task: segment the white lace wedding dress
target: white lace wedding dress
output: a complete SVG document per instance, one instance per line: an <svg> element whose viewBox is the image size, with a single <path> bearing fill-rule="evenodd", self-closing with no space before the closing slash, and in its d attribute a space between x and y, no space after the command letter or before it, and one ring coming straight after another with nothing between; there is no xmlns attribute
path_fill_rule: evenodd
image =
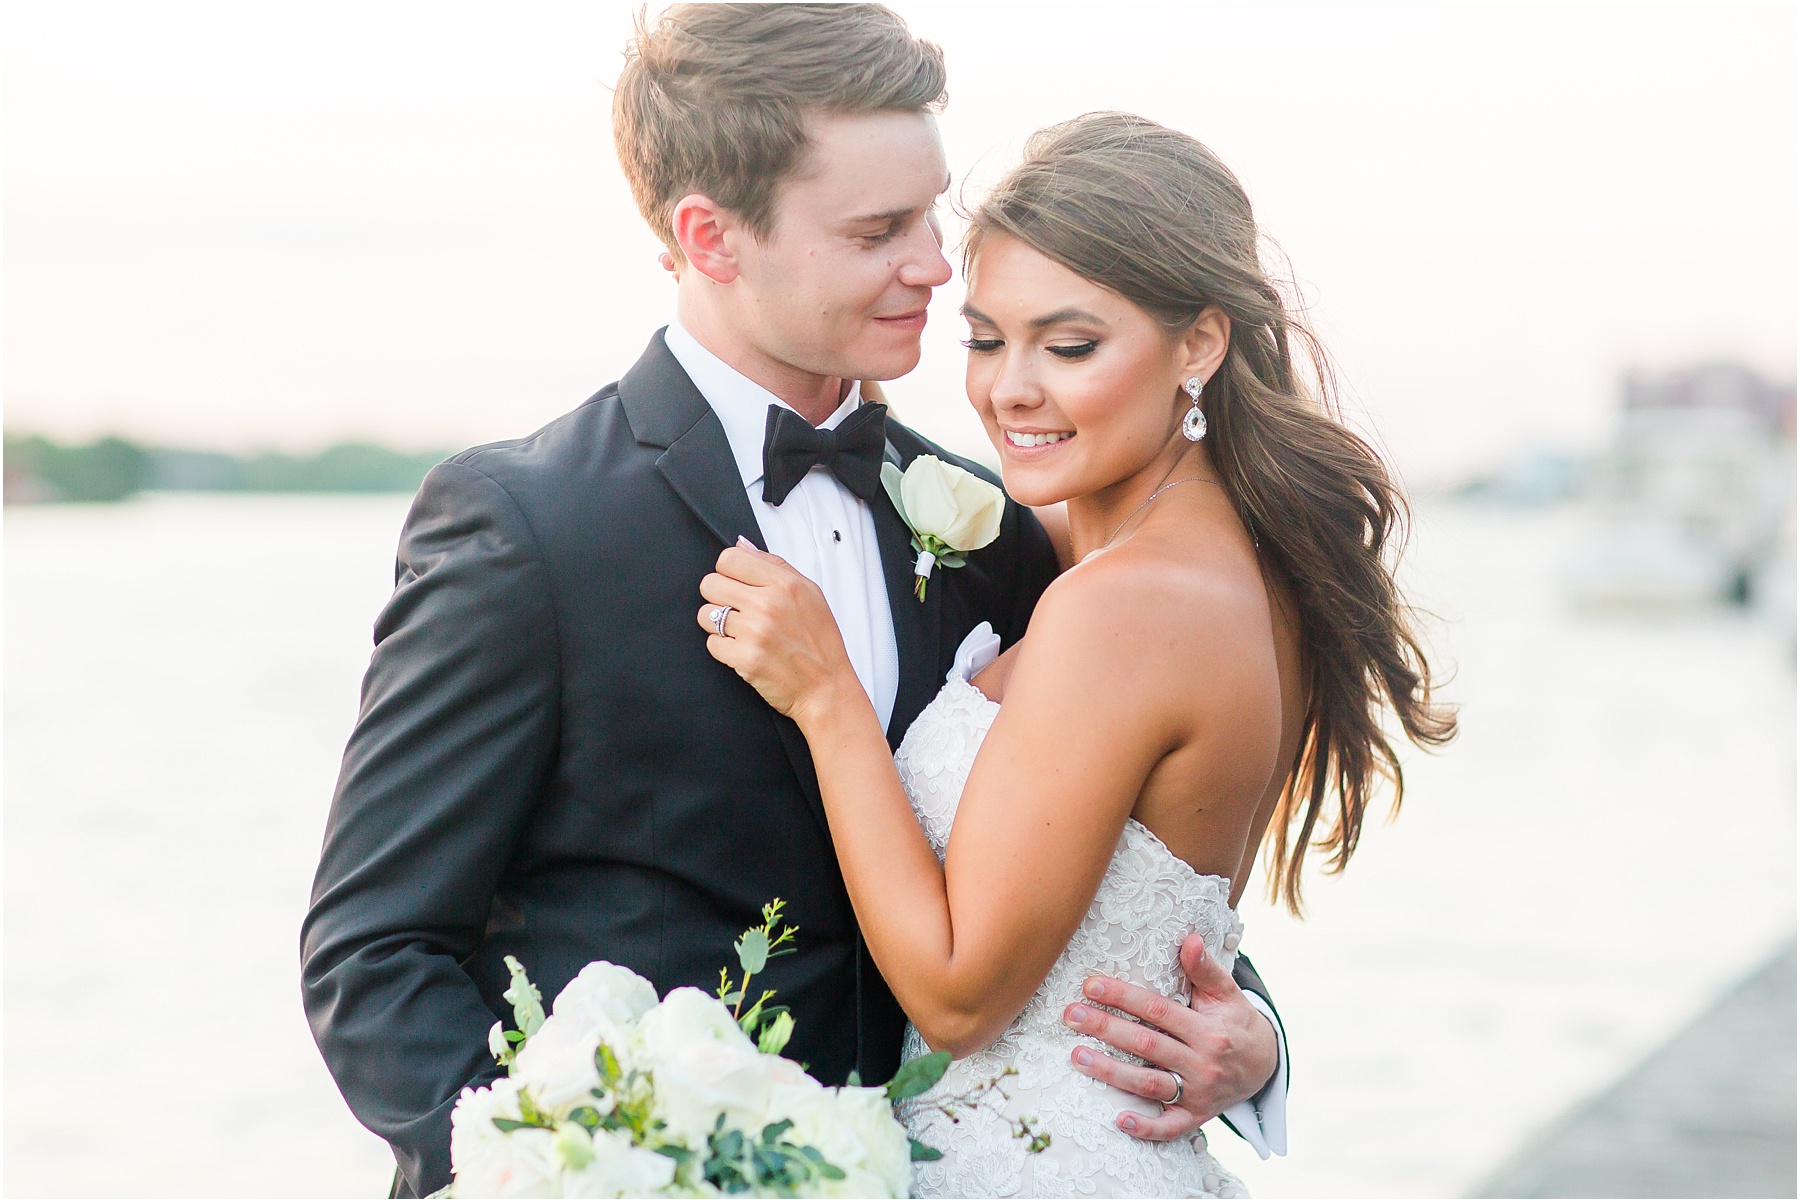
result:
<svg viewBox="0 0 1800 1202"><path fill-rule="evenodd" d="M1079 1044L1103 1046L1066 1028L1060 1016L1091 974L1111 975L1172 997L1187 997L1187 982L1178 962L1178 946L1190 931L1203 935L1209 953L1230 968L1242 929L1229 906L1229 881L1196 873L1138 821L1129 820L1093 901L1070 942L1026 1007L999 1038L983 1050L954 1063L936 1088L901 1109L912 1137L942 1152L944 1158L915 1165L914 1197L1248 1197L1246 1189L1211 1156L1203 1133L1164 1143L1141 1142L1118 1129L1115 1117L1125 1109L1156 1115L1160 1106L1090 1079L1073 1068L1069 1054ZM941 859L975 754L1000 709L969 682L996 655L999 643L985 623L963 642L946 684L910 727L895 757L902 783L929 840ZM1002 1084L1009 1100L990 1094L991 1103L954 1121L934 1104L1001 1075L1008 1067L1017 1071ZM1051 1137L1047 1150L1030 1155L1011 1124L1023 1116ZM909 1024L903 1054L909 1059L930 1050Z"/></svg>

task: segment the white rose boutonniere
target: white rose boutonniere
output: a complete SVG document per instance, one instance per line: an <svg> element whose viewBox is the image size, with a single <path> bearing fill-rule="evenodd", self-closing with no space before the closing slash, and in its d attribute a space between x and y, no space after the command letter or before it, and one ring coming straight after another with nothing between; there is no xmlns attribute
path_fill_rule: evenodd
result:
<svg viewBox="0 0 1800 1202"><path fill-rule="evenodd" d="M985 547L997 537L1004 511L1005 493L964 469L931 455L919 455L903 470L890 463L882 464L881 481L903 520L913 534L913 548L919 552L916 568L915 594L923 602L929 577L935 565L953 568L964 566L966 553Z"/></svg>

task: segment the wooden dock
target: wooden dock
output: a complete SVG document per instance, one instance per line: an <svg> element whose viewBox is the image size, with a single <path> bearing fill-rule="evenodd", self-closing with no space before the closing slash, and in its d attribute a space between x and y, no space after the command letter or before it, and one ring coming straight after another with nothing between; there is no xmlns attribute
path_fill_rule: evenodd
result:
<svg viewBox="0 0 1800 1202"><path fill-rule="evenodd" d="M1475 1196L1521 1198L1622 1197L1796 1197L1796 956L1793 942L1732 990L1726 997L1604 1093L1552 1126L1497 1173Z"/></svg>

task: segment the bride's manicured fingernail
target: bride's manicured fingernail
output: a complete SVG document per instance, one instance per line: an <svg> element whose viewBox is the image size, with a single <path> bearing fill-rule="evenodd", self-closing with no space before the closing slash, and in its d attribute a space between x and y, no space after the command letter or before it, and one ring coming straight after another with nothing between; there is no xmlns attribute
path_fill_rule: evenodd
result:
<svg viewBox="0 0 1800 1202"><path fill-rule="evenodd" d="M754 550L756 545L745 536L740 535L735 544L740 548Z"/></svg>
<svg viewBox="0 0 1800 1202"><path fill-rule="evenodd" d="M1084 990L1089 997L1098 999L1104 996L1104 987L1102 983L1096 980L1091 980L1085 984Z"/></svg>
<svg viewBox="0 0 1800 1202"><path fill-rule="evenodd" d="M1087 1021L1091 1014L1085 1007L1078 1005L1073 1005L1067 1011L1066 1018L1069 1023L1081 1023Z"/></svg>
<svg viewBox="0 0 1800 1202"><path fill-rule="evenodd" d="M1128 1113L1121 1117L1119 1121L1119 1126L1124 1130L1128 1132L1136 1131L1138 1127L1138 1121L1136 1116Z"/></svg>
<svg viewBox="0 0 1800 1202"><path fill-rule="evenodd" d="M1082 1066L1089 1066L1092 1062L1092 1054L1087 1048L1080 1048L1074 1051L1073 1056L1075 1063Z"/></svg>

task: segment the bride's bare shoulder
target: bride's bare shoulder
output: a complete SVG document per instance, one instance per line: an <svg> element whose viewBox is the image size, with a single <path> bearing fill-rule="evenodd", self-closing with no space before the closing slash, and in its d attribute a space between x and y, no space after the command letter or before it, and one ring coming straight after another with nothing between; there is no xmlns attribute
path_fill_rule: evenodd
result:
<svg viewBox="0 0 1800 1202"><path fill-rule="evenodd" d="M1169 548L1147 543L1129 544L1090 556L1057 578L1044 593L1033 614L1021 654L1078 658L1140 679L1169 678L1191 691L1196 683L1195 668L1204 663L1206 678L1228 684L1235 663L1261 671L1270 652L1270 603L1252 552L1239 553L1229 546L1216 554L1169 553Z"/></svg>

